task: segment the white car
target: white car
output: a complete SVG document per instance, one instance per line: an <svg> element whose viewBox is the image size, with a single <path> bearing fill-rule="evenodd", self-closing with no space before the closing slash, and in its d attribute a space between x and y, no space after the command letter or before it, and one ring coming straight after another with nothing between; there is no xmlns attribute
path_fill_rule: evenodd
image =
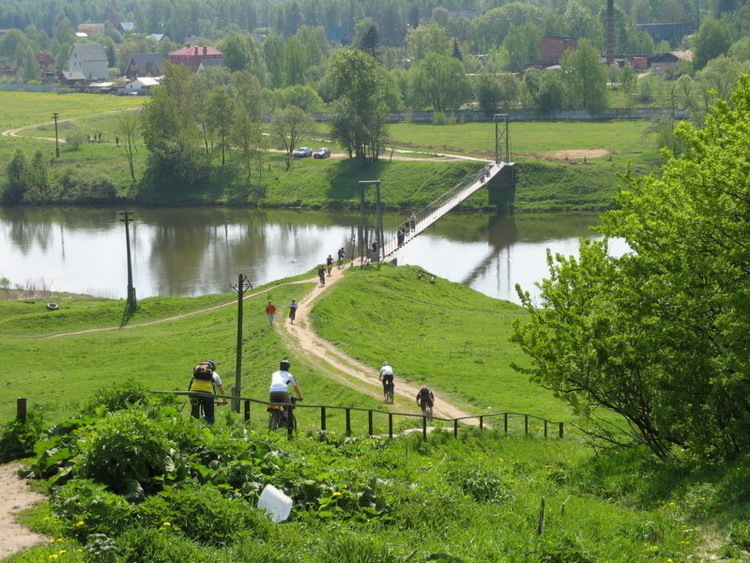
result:
<svg viewBox="0 0 750 563"><path fill-rule="evenodd" d="M292 154L294 158L304 158L309 157L313 155L313 149L308 147L300 147L302 148L295 149Z"/></svg>

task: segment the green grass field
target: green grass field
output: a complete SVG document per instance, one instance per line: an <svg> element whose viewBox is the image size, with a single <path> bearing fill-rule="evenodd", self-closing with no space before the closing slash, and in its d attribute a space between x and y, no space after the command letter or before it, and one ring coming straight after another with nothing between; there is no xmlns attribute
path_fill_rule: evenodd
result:
<svg viewBox="0 0 750 563"><path fill-rule="evenodd" d="M637 174L649 171L659 160L653 139L643 136L647 123L640 121L618 121L603 123L510 123L509 140L511 156L519 165L519 184L512 207L516 211L537 211L567 209L596 210L610 207L619 175L630 170ZM20 92L0 92L0 132L26 127L17 136L0 136L0 169L4 170L17 149L22 149L29 159L37 149L50 156L51 173L95 185L103 179L118 186L121 198L132 198L131 181L123 148L117 144L119 114L124 111L136 111L148 98L74 94L63 95ZM378 176L388 184L400 208L422 205L456 183L458 178L475 173L481 164L474 162L439 163L427 162L397 162L391 158L400 154L385 150L379 163L364 167L350 159L294 160L288 171L280 154L271 152L264 157L263 165L254 167L251 188L222 184L221 189L211 190L191 203L244 205L250 201L269 206L319 207L356 205L356 181ZM493 123L473 123L437 126L400 123L389 126L389 139L396 148L414 151L413 156L423 159L439 152L490 159L494 158L495 128ZM58 135L61 140L73 129L92 136L101 131L103 142L83 145L73 152L61 143L61 157L54 158L52 112L59 113ZM335 151L341 150L326 139L327 127L316 123L317 133L300 143L311 146L328 145ZM146 169L147 150L140 143L135 158L136 179L142 178ZM485 192L466 202L467 208L485 209L489 206ZM599 157L573 154L566 159L560 151L603 151Z"/></svg>
<svg viewBox="0 0 750 563"><path fill-rule="evenodd" d="M462 428L457 441L451 431L432 433L425 443L419 434L392 440L365 437L366 421L354 413L353 437L343 436L341 415L329 416L329 432L320 434L317 412L298 411L301 431L292 442L265 430L265 411L253 410L250 426L225 409L211 429L189 418L183 400L154 402L144 407L94 414L90 407L59 436L70 446L49 459L70 459L77 489L57 488L48 501L23 516L32 529L51 535L56 541L11 557L10 563L30 563L43 560L90 561L83 547L90 532L119 553L118 561L379 561L605 561L609 562L713 560L744 561L750 529L747 525L746 463L724 467L694 466L687 458L659 464L635 450L596 453L583 444L582 434L571 427L564 438L543 438L536 427L528 437L515 427L508 438L500 431ZM237 311L230 293L193 298L144 298L135 316L121 329L123 302L60 297L61 310L47 313L42 302L0 301L0 343L19 377L8 378L0 407L0 421L11 418L17 396L27 397L32 413L42 412L49 424L78 414L96 394L131 382L149 389L184 390L194 363L209 357L216 360L227 384L232 384ZM385 357L396 367L396 381L428 382L441 397L480 413L498 410L523 411L568 421L573 418L561 402L513 372L509 363L525 361L507 339L514 321L523 321L523 310L441 279L418 278L418 268L386 266L364 270L352 269L320 299L311 312L315 329L345 352L376 369ZM269 292L245 300L243 396L266 397L269 374L283 355L290 358L308 403L380 409L384 405L333 380L310 364L305 350L288 350L268 324L262 309L269 295L277 304L302 295L309 286L297 279L256 289ZM124 451L148 459L157 439L169 445L174 467L167 476L143 475L144 484L157 479L159 492L133 504L81 477L90 465L122 471ZM296 499L290 522L273 526L254 509L259 490L270 482ZM98 416L102 418L95 428L76 427Z"/></svg>

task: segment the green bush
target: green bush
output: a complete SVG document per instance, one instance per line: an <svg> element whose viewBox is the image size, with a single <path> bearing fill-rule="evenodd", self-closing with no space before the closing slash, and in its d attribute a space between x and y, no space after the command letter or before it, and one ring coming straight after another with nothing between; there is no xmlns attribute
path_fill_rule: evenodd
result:
<svg viewBox="0 0 750 563"><path fill-rule="evenodd" d="M105 412L109 412L129 409L137 405L146 404L148 397L148 391L144 386L132 380L128 380L105 388L98 389L91 398L83 410L102 408Z"/></svg>
<svg viewBox="0 0 750 563"><path fill-rule="evenodd" d="M465 493L469 495L475 500L481 502L489 502L501 504L509 503L514 501L514 496L512 491L503 478L497 474L493 472L477 468L466 467L455 470L449 476L450 480L454 483Z"/></svg>
<svg viewBox="0 0 750 563"><path fill-rule="evenodd" d="M273 525L264 512L257 509L244 500L237 498L227 499L215 488L205 486L200 488L187 488L178 489L170 487L158 494L147 499L136 508L137 519L144 527L156 529L162 527L181 532L184 536L204 545L218 546L229 545L237 540L237 531L241 530L261 540L265 539Z"/></svg>
<svg viewBox="0 0 750 563"><path fill-rule="evenodd" d="M110 492L102 485L86 479L75 479L56 489L50 500L50 504L55 515L61 520L63 529L66 535L84 543L90 534L104 534L108 536L113 536L120 533L128 524L131 519L132 508L124 498L116 494Z"/></svg>
<svg viewBox="0 0 750 563"><path fill-rule="evenodd" d="M145 495L160 490L169 477L168 473L180 471L179 457L172 458L173 445L165 436L165 429L140 408L127 411L118 411L104 418L85 442L79 441L81 453L75 462L75 469L80 477L90 478L97 482L107 485L113 491L124 494L131 500L140 500Z"/></svg>
<svg viewBox="0 0 750 563"><path fill-rule="evenodd" d="M34 445L42 433L43 418L40 413L30 413L27 417L26 423L15 420L0 425L0 463L4 463L12 460L28 457L34 454Z"/></svg>
<svg viewBox="0 0 750 563"><path fill-rule="evenodd" d="M158 528L138 527L128 530L117 538L118 554L118 561L124 563L173 563L177 561L187 562L208 561L212 558L202 547L192 540L174 532L171 527L162 525Z"/></svg>

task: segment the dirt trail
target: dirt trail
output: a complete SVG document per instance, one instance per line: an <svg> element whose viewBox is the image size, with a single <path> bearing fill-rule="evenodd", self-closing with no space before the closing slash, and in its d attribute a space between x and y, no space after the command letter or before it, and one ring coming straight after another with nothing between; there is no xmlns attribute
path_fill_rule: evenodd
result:
<svg viewBox="0 0 750 563"><path fill-rule="evenodd" d="M23 465L19 462L13 462L0 466L0 528L3 532L0 536L0 560L26 548L47 543L50 538L33 533L15 521L14 514L18 511L28 508L37 502L43 499L42 495L31 490L25 480L18 477L17 470Z"/></svg>
<svg viewBox="0 0 750 563"><path fill-rule="evenodd" d="M315 288L300 300L294 325L287 320L279 330L286 347L303 351L306 360L331 377L363 393L378 399L383 398L382 387L377 375L379 366L368 366L345 354L331 343L319 337L312 328L309 313L318 297L343 277L343 271L334 269L331 277L327 277L325 287L316 282ZM417 409L415 398L419 387L398 379L398 366L396 366L396 379L394 403L399 410L413 410ZM442 401L438 396L433 410L436 417L453 418L466 416L470 414L449 403ZM474 419L470 419L465 422L471 424L475 423ZM310 281L318 282L317 277Z"/></svg>

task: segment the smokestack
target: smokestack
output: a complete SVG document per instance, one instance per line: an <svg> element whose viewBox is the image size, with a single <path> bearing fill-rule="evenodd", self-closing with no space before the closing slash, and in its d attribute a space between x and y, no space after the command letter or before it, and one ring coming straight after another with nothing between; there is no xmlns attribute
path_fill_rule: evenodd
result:
<svg viewBox="0 0 750 563"><path fill-rule="evenodd" d="M606 13L606 54L605 56L607 65L611 65L615 63L615 33L614 10L614 0L607 0Z"/></svg>

